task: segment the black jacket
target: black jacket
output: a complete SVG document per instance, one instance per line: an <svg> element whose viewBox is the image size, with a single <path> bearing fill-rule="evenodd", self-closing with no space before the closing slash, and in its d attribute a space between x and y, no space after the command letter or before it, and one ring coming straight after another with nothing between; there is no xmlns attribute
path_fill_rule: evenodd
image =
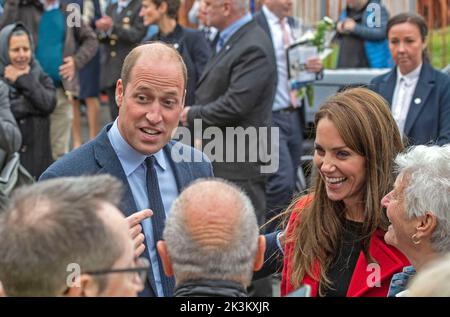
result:
<svg viewBox="0 0 450 317"><path fill-rule="evenodd" d="M141 4L141 0L133 0L117 15L118 2L114 3L106 8L105 14L111 17L113 21L112 31L107 34L96 29L99 41L102 45L101 62L101 89L105 89L111 87L115 87L116 81L120 78L122 66L125 58L130 51L141 42L146 33L147 29L143 24L143 20L139 15Z"/></svg>
<svg viewBox="0 0 450 317"><path fill-rule="evenodd" d="M195 98L195 91L197 82L202 74L211 54L211 48L201 31L181 27L180 25L177 25L175 29L172 33L165 35L159 33L154 36L151 40L161 41L172 45L177 49L186 65L188 75L187 92L185 104L190 105L194 104Z"/></svg>
<svg viewBox="0 0 450 317"><path fill-rule="evenodd" d="M8 93L9 91L8 86L4 82L0 80L0 151L0 170L3 165L7 156L15 152L20 148L21 142L21 133L11 112Z"/></svg>
<svg viewBox="0 0 450 317"><path fill-rule="evenodd" d="M196 280L183 283L177 286L174 291L174 297L247 297L248 295L246 290L242 285L238 283L233 281L219 280Z"/></svg>
<svg viewBox="0 0 450 317"><path fill-rule="evenodd" d="M276 86L276 64L270 39L254 20L252 20L240 28L224 45L220 52L212 56L199 80L195 96L195 104L188 113L188 122L191 128L194 124L194 119L202 119L203 130L209 127L219 127L225 137L226 127L259 128L270 127L272 119L272 107ZM213 162L214 176L230 179L245 179L259 177L263 163L260 159L257 161L249 159L256 153L250 153L250 145L247 139L243 147L238 149L240 142L234 143L234 153L241 155L244 148L245 162L240 162L235 157L234 162L225 162L227 147L223 141L223 162ZM256 140L250 136L251 141Z"/></svg>
<svg viewBox="0 0 450 317"><path fill-rule="evenodd" d="M13 83L4 78L4 68L10 64L8 53L10 35L16 27L16 23L5 27L0 33L0 76L8 85L11 110L18 124L22 137L22 145L19 151L22 165L36 178L52 163L50 139L50 115L53 111L56 105L56 97L55 90L52 79L46 74L43 71L38 63L32 59L30 63L30 69L29 73L21 76Z"/></svg>

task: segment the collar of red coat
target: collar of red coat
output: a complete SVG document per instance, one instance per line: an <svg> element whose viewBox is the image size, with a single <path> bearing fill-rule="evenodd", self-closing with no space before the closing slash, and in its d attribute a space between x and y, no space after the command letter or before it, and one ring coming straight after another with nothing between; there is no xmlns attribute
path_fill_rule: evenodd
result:
<svg viewBox="0 0 450 317"><path fill-rule="evenodd" d="M410 265L406 257L398 250L394 247L387 245L384 240L385 231L378 229L372 236L369 251L370 255L374 258L377 263L369 264L361 251L347 292L347 297L359 297L367 295L374 290L383 288L382 292L374 292L380 296L387 296L387 290L393 274L401 272L404 266ZM293 242L285 244L285 251L282 276L281 293L281 297L295 290L290 281L291 271L292 273L291 263L293 248ZM289 228L293 228L299 222L294 220L297 214L308 204L312 201L311 195L308 195L297 204L296 212L293 212L292 216L289 222ZM319 283L309 275L306 275L301 284L309 284L311 287L311 296L317 296ZM317 277L319 272L319 264L317 260L313 267L312 271ZM382 295L384 291L386 294Z"/></svg>

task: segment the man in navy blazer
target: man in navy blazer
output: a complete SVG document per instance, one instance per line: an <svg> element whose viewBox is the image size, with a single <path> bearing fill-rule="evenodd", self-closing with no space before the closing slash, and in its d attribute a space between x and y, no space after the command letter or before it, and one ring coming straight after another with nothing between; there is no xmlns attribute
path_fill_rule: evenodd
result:
<svg viewBox="0 0 450 317"><path fill-rule="evenodd" d="M432 143L442 145L450 143L450 77L443 73L435 69L424 59L417 84L406 119L404 130L404 135L408 140L408 145L416 145ZM397 66L392 71L387 74L379 76L373 79L370 85L370 88L384 97L388 102L391 108L397 80Z"/></svg>
<svg viewBox="0 0 450 317"><path fill-rule="evenodd" d="M119 206L124 215L128 217L135 244L139 249L135 253L143 253L143 242L147 250L142 254L151 260L150 272L142 296L171 296L173 291L173 281L166 278L160 267L153 230L158 231L156 215L141 222L142 218L148 217L149 213L135 211L148 209L150 205L150 186L147 182L151 169L156 171L159 190L165 213L169 211L172 203L184 187L197 178L213 177L212 166L203 154L191 148L171 140L172 132L178 125L180 114L183 108L186 88L186 68L179 53L169 45L154 43L140 46L132 50L125 59L121 76L116 85L116 99L119 109L119 116L114 123L107 125L94 140L69 153L48 168L40 179L88 174L112 174L124 183L124 195ZM148 158L153 162L149 165Z"/></svg>

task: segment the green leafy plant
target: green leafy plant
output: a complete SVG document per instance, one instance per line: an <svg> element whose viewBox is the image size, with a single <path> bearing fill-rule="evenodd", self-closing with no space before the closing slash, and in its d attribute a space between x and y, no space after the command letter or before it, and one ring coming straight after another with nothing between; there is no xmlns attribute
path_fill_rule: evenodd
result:
<svg viewBox="0 0 450 317"><path fill-rule="evenodd" d="M312 44L317 47L319 53L323 52L325 48L325 39L326 33L334 29L335 25L334 21L330 18L326 16L324 18L317 23L316 28L313 39L311 41Z"/></svg>
<svg viewBox="0 0 450 317"><path fill-rule="evenodd" d="M317 23L315 31L310 43L316 47L319 53L323 52L325 48L326 36L327 32L334 30L336 26L335 22L329 17L326 16ZM314 96L314 90L312 85L308 83L308 85L302 88L298 89L297 94L298 98L301 100L306 96L308 99L309 106L313 108L314 102L313 98Z"/></svg>

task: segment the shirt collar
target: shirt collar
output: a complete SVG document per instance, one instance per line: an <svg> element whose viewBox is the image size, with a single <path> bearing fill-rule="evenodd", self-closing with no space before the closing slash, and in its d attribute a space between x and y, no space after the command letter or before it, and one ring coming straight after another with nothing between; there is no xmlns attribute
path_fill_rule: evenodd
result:
<svg viewBox="0 0 450 317"><path fill-rule="evenodd" d="M280 23L280 18L273 13L266 5L263 5L262 9L269 23L274 24ZM286 21L286 17L282 20Z"/></svg>
<svg viewBox="0 0 450 317"><path fill-rule="evenodd" d="M409 73L405 75L402 75L400 71L399 67L397 67L397 77L399 81L401 78L405 78L404 79L408 85L411 83L415 81L419 78L423 63L421 63L418 67Z"/></svg>
<svg viewBox="0 0 450 317"><path fill-rule="evenodd" d="M44 7L45 12L46 11L49 11L57 9L60 7L60 2L61 1L57 0L52 4L48 6L45 5L45 0L40 0L40 1Z"/></svg>
<svg viewBox="0 0 450 317"><path fill-rule="evenodd" d="M117 118L108 133L111 143L118 157L122 164L122 166L127 177L131 174L142 164L148 156L141 153L137 151L131 146L128 143L122 136L118 127L118 120ZM153 154L155 158L158 165L165 171L167 167L167 163L162 149L157 152L158 153Z"/></svg>
<svg viewBox="0 0 450 317"><path fill-rule="evenodd" d="M118 0L118 7L121 7L122 9L128 6L131 1L132 0Z"/></svg>
<svg viewBox="0 0 450 317"><path fill-rule="evenodd" d="M248 13L230 25L221 32L220 31L220 36L223 40L223 43L225 43L243 26L252 20L252 17L250 13Z"/></svg>

